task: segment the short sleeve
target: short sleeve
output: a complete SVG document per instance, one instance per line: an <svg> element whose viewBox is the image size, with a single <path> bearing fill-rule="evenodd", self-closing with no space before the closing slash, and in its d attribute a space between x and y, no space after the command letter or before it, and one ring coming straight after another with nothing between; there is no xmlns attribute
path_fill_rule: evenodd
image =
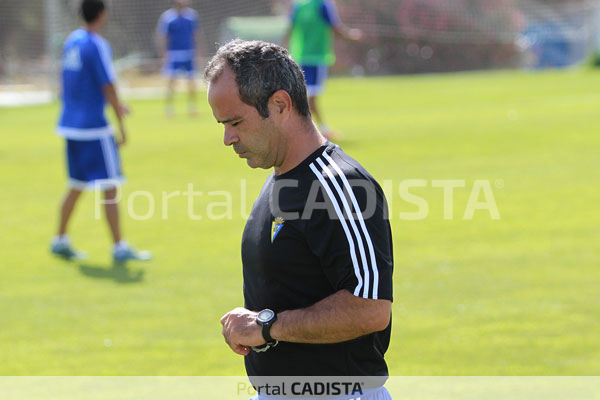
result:
<svg viewBox="0 0 600 400"><path fill-rule="evenodd" d="M192 22L192 28L194 33L201 31L201 25L199 19L198 13L194 10L190 9L190 18Z"/></svg>
<svg viewBox="0 0 600 400"><path fill-rule="evenodd" d="M165 11L160 17L158 21L157 26L156 32L160 35L163 36L167 36L168 32L168 21L167 14Z"/></svg>
<svg viewBox="0 0 600 400"><path fill-rule="evenodd" d="M294 24L296 20L297 10L299 6L295 1L290 8L288 16L290 24Z"/></svg>
<svg viewBox="0 0 600 400"><path fill-rule="evenodd" d="M337 173L330 167L324 167L320 170L314 171L319 181L321 192L317 198L317 203L321 201L320 209L315 209L307 223L306 234L308 246L320 261L324 273L335 290L345 289L359 297L374 299L385 299L392 300L393 251L390 225L387 219L387 204L382 190L375 182L364 178L353 179ZM362 212L355 212L358 208Z"/></svg>
<svg viewBox="0 0 600 400"><path fill-rule="evenodd" d="M96 81L102 86L115 82L115 75L112 63L112 52L108 43L104 41L97 40L92 43L94 44L88 47L89 51L87 52L89 67Z"/></svg>
<svg viewBox="0 0 600 400"><path fill-rule="evenodd" d="M322 4L322 15L328 24L335 27L340 24L341 20L335 4L332 0L325 0Z"/></svg>

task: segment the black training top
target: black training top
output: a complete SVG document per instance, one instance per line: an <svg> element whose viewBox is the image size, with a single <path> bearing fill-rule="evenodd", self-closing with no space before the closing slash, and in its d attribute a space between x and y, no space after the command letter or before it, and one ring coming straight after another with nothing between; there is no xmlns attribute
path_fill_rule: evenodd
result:
<svg viewBox="0 0 600 400"><path fill-rule="evenodd" d="M255 202L243 234L242 250L245 308L256 311L269 308L277 312L307 307L343 289L361 297L392 300L392 276L393 264L392 239L385 198L382 190L373 177L356 161L343 152L338 146L328 142L291 171L278 176L270 175ZM275 347L260 353L252 351L244 358L248 376L388 376L384 355L390 342L391 323L385 330L336 344L305 344L281 342Z"/></svg>

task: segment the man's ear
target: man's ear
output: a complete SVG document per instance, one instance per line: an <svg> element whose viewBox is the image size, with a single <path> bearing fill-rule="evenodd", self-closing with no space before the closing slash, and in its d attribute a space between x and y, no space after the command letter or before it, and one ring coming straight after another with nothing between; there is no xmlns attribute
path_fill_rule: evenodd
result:
<svg viewBox="0 0 600 400"><path fill-rule="evenodd" d="M291 114L292 110L292 101L290 95L286 91L282 90L278 90L270 97L269 102L269 110L270 114L273 113L278 116L286 117Z"/></svg>

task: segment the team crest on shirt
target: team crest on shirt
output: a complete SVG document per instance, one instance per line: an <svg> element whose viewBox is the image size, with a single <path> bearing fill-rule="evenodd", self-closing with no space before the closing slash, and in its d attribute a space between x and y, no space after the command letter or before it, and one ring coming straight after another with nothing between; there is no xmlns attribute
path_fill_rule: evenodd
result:
<svg viewBox="0 0 600 400"><path fill-rule="evenodd" d="M70 70L77 71L81 69L81 59L80 52L78 47L73 47L64 54L63 61L63 68L66 70Z"/></svg>
<svg viewBox="0 0 600 400"><path fill-rule="evenodd" d="M272 244L279 232L282 228L285 222L283 218L278 217L277 216L272 223L271 240Z"/></svg>

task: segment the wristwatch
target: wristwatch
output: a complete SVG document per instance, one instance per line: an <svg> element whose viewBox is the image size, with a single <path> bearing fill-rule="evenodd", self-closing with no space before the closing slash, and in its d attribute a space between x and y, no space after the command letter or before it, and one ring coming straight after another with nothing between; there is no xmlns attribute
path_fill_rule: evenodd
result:
<svg viewBox="0 0 600 400"><path fill-rule="evenodd" d="M273 347L277 345L278 341L272 338L270 334L270 330L272 326L275 322L277 318L275 312L270 309L264 309L258 313L256 320L257 324L261 325L262 329L262 335L268 346Z"/></svg>

